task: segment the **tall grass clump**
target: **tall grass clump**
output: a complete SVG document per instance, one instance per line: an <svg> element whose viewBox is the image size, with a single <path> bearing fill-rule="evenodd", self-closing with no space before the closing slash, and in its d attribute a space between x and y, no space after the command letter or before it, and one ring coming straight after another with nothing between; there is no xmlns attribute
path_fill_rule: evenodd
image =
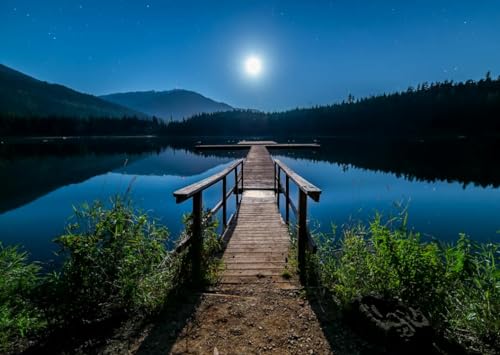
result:
<svg viewBox="0 0 500 355"><path fill-rule="evenodd" d="M166 243L169 234L167 229L149 218L146 214L136 213L131 204L122 198L116 197L109 208L104 207L102 203L98 202L91 206L85 205L80 209L75 210L76 222L68 226L67 233L54 240L60 247L60 254L64 260L61 270L53 274L50 280L53 299L57 299L56 310L60 317L61 322L76 320L83 322L123 312L154 312L162 306L170 291L177 285L180 275L180 257L167 250Z"/></svg>
<svg viewBox="0 0 500 355"><path fill-rule="evenodd" d="M499 244L476 244L462 233L455 244L445 244L434 241L424 243L419 234L406 229L406 217L396 226L392 223L383 224L381 218L378 214L367 227L361 225L345 228L339 240L317 236L317 242L319 246L317 255L310 258L312 267L319 276L321 283L330 290L341 305L346 306L356 297L373 294L399 299L408 305L420 309L443 335L460 343L467 347L484 349L498 349L500 345L500 270L499 265L500 253Z"/></svg>
<svg viewBox="0 0 500 355"><path fill-rule="evenodd" d="M6 351L12 348L12 344L15 340L32 334L46 327L47 323L42 312L37 307L33 299L36 291L40 284L39 272L41 267L36 263L28 262L28 254L16 246L12 246L4 247L0 241L0 352Z"/></svg>

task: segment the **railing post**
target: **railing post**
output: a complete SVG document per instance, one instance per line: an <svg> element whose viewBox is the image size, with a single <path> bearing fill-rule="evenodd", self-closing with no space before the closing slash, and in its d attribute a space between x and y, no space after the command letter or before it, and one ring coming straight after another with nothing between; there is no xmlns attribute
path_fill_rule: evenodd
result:
<svg viewBox="0 0 500 355"><path fill-rule="evenodd" d="M277 177L277 203L278 209L279 211L280 203L280 193L281 179L280 181L281 169L279 165L278 164Z"/></svg>
<svg viewBox="0 0 500 355"><path fill-rule="evenodd" d="M286 175L285 192L285 204L286 208L285 213L285 218L286 224L289 224L289 184L289 177L290 176Z"/></svg>
<svg viewBox="0 0 500 355"><path fill-rule="evenodd" d="M307 239L307 194L299 189L298 218L298 263L300 275L301 279L304 280L305 272L305 254Z"/></svg>
<svg viewBox="0 0 500 355"><path fill-rule="evenodd" d="M193 195L192 227L192 239L191 250L190 248L192 266L193 280L195 283L200 280L201 272L200 268L201 262L202 234L202 193L201 191Z"/></svg>
<svg viewBox="0 0 500 355"><path fill-rule="evenodd" d="M276 175L277 164L275 160L274 163L274 189L276 193L277 190L276 186L277 173Z"/></svg>
<svg viewBox="0 0 500 355"><path fill-rule="evenodd" d="M240 169L241 175L241 188L243 194L244 184L244 163L242 160L241 165L241 171Z"/></svg>
<svg viewBox="0 0 500 355"><path fill-rule="evenodd" d="M236 206L238 206L238 181L237 170L237 166L234 171L235 171L235 182L234 187L235 191L234 191Z"/></svg>
<svg viewBox="0 0 500 355"><path fill-rule="evenodd" d="M223 177L222 190L222 210L223 208L222 214L223 224L224 230L227 226L227 208L226 195L227 187L226 176Z"/></svg>

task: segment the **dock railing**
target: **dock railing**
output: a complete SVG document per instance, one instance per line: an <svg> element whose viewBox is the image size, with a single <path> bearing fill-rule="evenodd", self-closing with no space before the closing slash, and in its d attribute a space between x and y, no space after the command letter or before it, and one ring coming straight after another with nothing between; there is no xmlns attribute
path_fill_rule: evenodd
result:
<svg viewBox="0 0 500 355"><path fill-rule="evenodd" d="M298 265L301 275L305 270L305 256L306 248L312 252L316 252L316 247L310 235L307 223L307 197L311 198L315 203L320 201L321 190L299 175L282 162L274 158L275 188L278 208L280 207L280 193L284 193L285 205L285 221L288 225L290 221L290 209L292 209L297 220ZM295 205L290 197L290 180L295 183L298 189L298 206ZM284 172L284 186L282 185L281 172Z"/></svg>
<svg viewBox="0 0 500 355"><path fill-rule="evenodd" d="M245 159L238 159L220 172L210 176L205 179L180 189L174 192L176 203L181 203L191 198L193 203L192 210L191 233L187 233L187 238L181 241L177 247L176 251L181 251L190 245L190 257L192 264L192 270L195 278L200 275L200 269L202 241L203 232L202 228L203 222L203 191L207 189L222 180L222 198L208 213L205 217L210 218L218 212L222 207L222 214L223 234L230 223L232 216L228 221L227 216L227 202L231 195L235 196L236 207L237 209L241 201L241 191L243 190L244 174L243 163ZM228 190L227 188L228 180L234 171L234 185Z"/></svg>

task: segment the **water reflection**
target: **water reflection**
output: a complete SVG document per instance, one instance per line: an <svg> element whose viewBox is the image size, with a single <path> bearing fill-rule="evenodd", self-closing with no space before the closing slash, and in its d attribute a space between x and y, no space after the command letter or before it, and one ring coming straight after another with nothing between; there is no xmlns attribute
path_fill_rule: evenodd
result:
<svg viewBox="0 0 500 355"><path fill-rule="evenodd" d="M375 209L387 214L394 213L394 202L409 204L410 220L411 225L427 234L446 240L454 240L459 232L465 232L478 240L499 240L500 218L500 167L496 153L500 150L497 140L450 140L446 142L385 142L336 139L323 139L319 150L277 150L272 153L323 190L321 204L309 204L311 217L320 230L329 231L330 221L339 225L373 216ZM107 200L114 194L124 193L132 183L131 193L137 207L147 211L167 225L175 237L182 230L181 215L190 211L190 202L176 205L171 193L176 189L213 174L234 159L245 155L246 151L195 151L193 141L151 139L107 139L58 141L43 143L33 141L9 142L0 146L0 233L2 242L25 244L36 259L50 260L54 246L50 241L62 231L72 212L72 206L98 199ZM221 187L216 184L203 196L207 207L213 206L221 196ZM217 143L235 139L218 139Z"/></svg>

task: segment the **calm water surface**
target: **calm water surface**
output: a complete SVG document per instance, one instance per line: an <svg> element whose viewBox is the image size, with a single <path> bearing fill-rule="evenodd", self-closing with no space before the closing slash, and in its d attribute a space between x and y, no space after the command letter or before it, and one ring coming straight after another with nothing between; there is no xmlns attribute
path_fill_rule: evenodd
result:
<svg viewBox="0 0 500 355"><path fill-rule="evenodd" d="M147 146L139 149L79 150L69 155L65 154L68 148L36 154L29 151L4 157L0 161L0 182L3 190L0 196L0 238L4 244L22 244L30 251L33 259L46 261L53 258L53 253L57 248L51 240L62 233L71 216L73 206L97 200L109 201L111 196L125 193L129 188L136 207L147 212L168 226L174 240L182 230L182 215L191 209L190 201L177 205L172 195L176 189L195 182L221 170L236 157L244 156L245 152L217 152L201 155L192 150L178 149L166 145L152 149ZM470 183L465 186L461 182L421 181L400 176L390 172L377 171L346 164L345 159L340 164L335 158L319 160L306 154L278 151L276 156L323 191L320 204L309 200L309 212L313 229L329 232L331 223L338 225L350 224L373 217L376 210L387 216L394 215L402 209L398 205L407 206L410 226L430 237L453 242L462 231L478 241L500 241L500 189L490 186L480 187ZM221 187L218 183L204 194L205 207L213 207L220 197ZM230 212L234 210L234 202L231 198ZM292 189L292 193L296 199L296 190Z"/></svg>

